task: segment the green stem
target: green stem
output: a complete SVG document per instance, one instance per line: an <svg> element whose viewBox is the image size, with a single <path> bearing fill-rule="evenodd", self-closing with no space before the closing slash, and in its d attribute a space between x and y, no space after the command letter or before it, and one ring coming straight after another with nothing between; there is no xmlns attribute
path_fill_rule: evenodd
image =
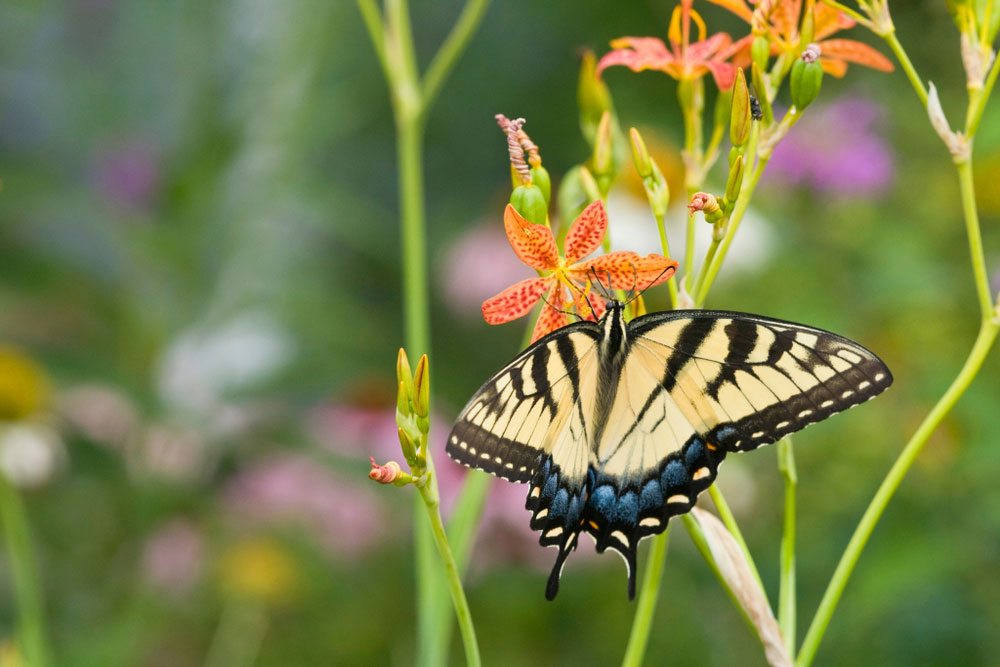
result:
<svg viewBox="0 0 1000 667"><path fill-rule="evenodd" d="M422 87L422 98L425 113L432 106L444 82L454 67L459 57L463 53L482 20L484 14L490 3L489 0L468 0L455 24L428 66L424 76Z"/></svg>
<svg viewBox="0 0 1000 667"><path fill-rule="evenodd" d="M780 580L778 614L778 620L789 656L795 656L796 622L796 578L795 555L796 507L796 495L797 475L791 438L787 437L778 443L777 448L779 469L784 479L785 495L785 505L784 522L780 556Z"/></svg>
<svg viewBox="0 0 1000 667"><path fill-rule="evenodd" d="M33 553L29 522L24 504L19 491L0 473L0 519L7 548L17 616L19 643L26 665L33 667L43 667L51 663L46 638L44 604L40 579Z"/></svg>
<svg viewBox="0 0 1000 667"><path fill-rule="evenodd" d="M652 545L647 555L646 569L626 650L622 663L623 667L637 667L642 664L647 645L653 617L657 601L668 544L670 527L669 522L666 530L653 538Z"/></svg>
<svg viewBox="0 0 1000 667"><path fill-rule="evenodd" d="M705 257L699 270L697 278L694 283L692 294L697 295L701 290L706 278L708 270L716 254L720 244L721 239L717 238L713 229L713 236L709 247Z"/></svg>
<svg viewBox="0 0 1000 667"><path fill-rule="evenodd" d="M266 631L268 619L264 607L259 603L237 597L228 600L222 610L218 625L212 639L206 656L205 667L250 667L256 662Z"/></svg>
<svg viewBox="0 0 1000 667"><path fill-rule="evenodd" d="M664 257L671 257L665 224L665 216L662 214L655 214L658 229L660 238L662 252ZM671 310L677 307L678 300L678 288L676 279L670 279L667 284L669 293Z"/></svg>
<svg viewBox="0 0 1000 667"><path fill-rule="evenodd" d="M918 95L922 104L926 109L927 101L927 91L908 56L897 38L894 29L882 36L896 57L902 67L915 91Z"/></svg>
<svg viewBox="0 0 1000 667"><path fill-rule="evenodd" d="M721 520L735 540L743 553L749 567L762 591L765 590L761 577L740 529L730 508L717 484L712 484L708 490L711 497L717 509Z"/></svg>
<svg viewBox="0 0 1000 667"><path fill-rule="evenodd" d="M860 556L885 508L930 436L969 386L983 364L1000 328L1000 323L989 319L983 319L978 336L966 361L959 374L920 425L895 462L866 510L838 564L805 637L796 662L797 667L804 667L811 664L838 602Z"/></svg>
<svg viewBox="0 0 1000 667"><path fill-rule="evenodd" d="M990 96L993 88L1000 73L1000 59L995 59L987 76L982 90L975 105L970 105L970 109L972 109L966 129L966 136L970 138L974 137L977 131L986 103Z"/></svg>
<svg viewBox="0 0 1000 667"><path fill-rule="evenodd" d="M759 157L755 170L750 178L745 181L730 218L726 232L718 251L711 263L704 281L699 290L694 296L696 307L702 307L707 297L708 292L716 277L741 222L747 210L754 191L770 157L769 155Z"/></svg>
<svg viewBox="0 0 1000 667"><path fill-rule="evenodd" d="M387 58L385 42L384 26L381 15L374 0L356 0L361 14L384 75L388 82L391 78L390 67Z"/></svg>
<svg viewBox="0 0 1000 667"><path fill-rule="evenodd" d="M462 584L459 570L451 550L441 517L436 486L432 476L427 483L417 488L425 506L436 546L444 568L448 586L450 592L463 641L467 666L478 667L482 664L471 615ZM428 471L433 468L428 450Z"/></svg>
<svg viewBox="0 0 1000 667"><path fill-rule="evenodd" d="M970 249L970 255L982 317L987 319L992 316L993 307L983 248L975 196L971 158L956 164L959 176L965 222Z"/></svg>

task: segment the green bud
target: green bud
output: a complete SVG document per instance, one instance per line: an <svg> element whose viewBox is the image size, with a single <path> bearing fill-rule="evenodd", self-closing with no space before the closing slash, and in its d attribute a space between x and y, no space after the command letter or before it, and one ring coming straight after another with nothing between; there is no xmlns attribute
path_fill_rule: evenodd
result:
<svg viewBox="0 0 1000 667"><path fill-rule="evenodd" d="M543 191L537 185L529 184L515 187L510 198L510 202L521 216L530 222L543 225L547 223L547 205Z"/></svg>
<svg viewBox="0 0 1000 667"><path fill-rule="evenodd" d="M580 113L581 130L588 143L593 144L596 136L598 127L604 113L612 109L612 100L607 85L596 75L596 58L593 51L587 50L582 54L579 75L577 96Z"/></svg>
<svg viewBox="0 0 1000 667"><path fill-rule="evenodd" d="M560 231L564 235L570 221L571 223L590 202L582 181L582 166L578 165L568 170L560 183L557 198L557 206L559 213L559 217L563 222Z"/></svg>
<svg viewBox="0 0 1000 667"><path fill-rule="evenodd" d="M803 56L795 61L791 69L790 78L791 99L794 106L801 111L814 101L820 92L823 74L822 67L817 57L812 56L810 51L815 45L810 45L803 54Z"/></svg>
<svg viewBox="0 0 1000 667"><path fill-rule="evenodd" d="M410 411L408 406L408 402L414 394L413 387L413 377L406 353L404 349L400 348L398 353L396 369L397 375L397 381L403 385L401 392L404 392L402 399L398 398L397 403L401 400L403 400L406 407L400 411L408 415Z"/></svg>
<svg viewBox="0 0 1000 667"><path fill-rule="evenodd" d="M772 109L769 101L767 97L767 88L761 73L762 71L755 62L751 64L751 80L754 88L757 92L756 98L761 107L763 123L768 126L774 124L774 118Z"/></svg>
<svg viewBox="0 0 1000 667"><path fill-rule="evenodd" d="M749 140L752 120L750 105L749 90L743 70L739 68L737 73L732 93L732 103L730 119L730 138L733 146L743 147Z"/></svg>
<svg viewBox="0 0 1000 667"><path fill-rule="evenodd" d="M738 196L742 185L744 172L744 160L742 155L739 155L730 167L724 199L731 206ZM727 205L722 205L723 210L727 208Z"/></svg>
<svg viewBox="0 0 1000 667"><path fill-rule="evenodd" d="M542 192L546 205L546 210L551 199L551 181L548 171L540 164L531 168L531 173L532 183L537 186Z"/></svg>
<svg viewBox="0 0 1000 667"><path fill-rule="evenodd" d="M426 418L429 414L430 391L429 368L428 356L425 354L421 356L414 374L414 392L412 400L415 413L420 417Z"/></svg>
<svg viewBox="0 0 1000 667"><path fill-rule="evenodd" d="M670 195L668 184L657 164L651 158L651 177L643 179L644 188L653 213L658 217L662 217L666 212L669 205Z"/></svg>
<svg viewBox="0 0 1000 667"><path fill-rule="evenodd" d="M714 125L717 127L724 127L730 120L732 107L733 93L733 86L728 89L719 92L716 98L714 113Z"/></svg>
<svg viewBox="0 0 1000 667"><path fill-rule="evenodd" d="M800 29L800 39L799 44L809 44L814 41L815 27L815 0L806 0L805 5L802 11L802 21Z"/></svg>
<svg viewBox="0 0 1000 667"><path fill-rule="evenodd" d="M595 138L592 161L593 173L599 176L603 176L612 171L612 156L611 115L611 111L605 111L602 115Z"/></svg>
<svg viewBox="0 0 1000 667"><path fill-rule="evenodd" d="M404 428L398 428L398 437L404 457L407 462L411 467L415 465L417 460L417 447Z"/></svg>
<svg viewBox="0 0 1000 667"><path fill-rule="evenodd" d="M630 136L633 159L638 173L644 179L652 175L651 159L645 144L640 134L636 128L632 127L630 130Z"/></svg>
<svg viewBox="0 0 1000 667"><path fill-rule="evenodd" d="M407 418L410 416L411 412L409 400L409 395L407 392L406 383L402 381L398 383L397 401L396 405L397 415L400 418Z"/></svg>
<svg viewBox="0 0 1000 667"><path fill-rule="evenodd" d="M591 172L586 166L582 166L580 173L581 182L588 199L588 203L596 201L601 198L601 191L596 180Z"/></svg>
<svg viewBox="0 0 1000 667"><path fill-rule="evenodd" d="M742 147L737 147L735 146L730 149L728 156L728 163L730 167L734 164L736 160L742 156L744 152Z"/></svg>
<svg viewBox="0 0 1000 667"><path fill-rule="evenodd" d="M753 39L751 47L751 60L762 71L767 69L770 55L770 50L771 46L770 41L766 36L759 35Z"/></svg>

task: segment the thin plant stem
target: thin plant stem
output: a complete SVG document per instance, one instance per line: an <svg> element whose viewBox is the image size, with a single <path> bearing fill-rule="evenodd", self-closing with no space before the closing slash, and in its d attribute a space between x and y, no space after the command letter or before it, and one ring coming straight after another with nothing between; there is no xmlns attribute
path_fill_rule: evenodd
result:
<svg viewBox="0 0 1000 667"><path fill-rule="evenodd" d="M707 272L716 254L721 240L714 233L705 257L699 270L697 278L694 283L694 287L692 293L696 295L700 292L703 285L706 279Z"/></svg>
<svg viewBox="0 0 1000 667"><path fill-rule="evenodd" d="M444 568L464 646L467 666L479 667L481 660L471 615L462 584L459 570L451 550L441 517L436 484L430 483L417 487L426 507L435 543ZM431 469L430 456L428 451L428 469Z"/></svg>
<svg viewBox="0 0 1000 667"><path fill-rule="evenodd" d="M882 36L891 50L892 50L924 107L927 105L927 90L916 71L907 54L898 40L894 30L882 35Z"/></svg>
<svg viewBox="0 0 1000 667"><path fill-rule="evenodd" d="M8 553L9 566L17 612L18 642L26 665L41 667L51 664L46 636L44 606L41 582L33 552L29 522L24 504L19 491L0 473L0 519Z"/></svg>
<svg viewBox="0 0 1000 667"><path fill-rule="evenodd" d="M966 136L972 137L976 134L986 103L990 96L993 88L1000 73L1000 59L994 59L987 76L980 96L976 104L971 105L972 111L969 117L966 129Z"/></svg>
<svg viewBox="0 0 1000 667"><path fill-rule="evenodd" d="M791 438L787 437L777 443L778 465L784 481L785 501L783 529L780 556L780 578L778 612L778 620L789 656L795 656L796 632L796 576L795 553L796 515L796 497L797 475Z"/></svg>
<svg viewBox="0 0 1000 667"><path fill-rule="evenodd" d="M227 601L222 610L218 625L210 644L205 661L205 667L251 667L256 661L267 629L268 621L266 611L261 603L236 597Z"/></svg>
<svg viewBox="0 0 1000 667"><path fill-rule="evenodd" d="M377 57L387 81L391 78L390 68L387 60L385 42L384 27L381 16L374 0L356 0Z"/></svg>
<svg viewBox="0 0 1000 667"><path fill-rule="evenodd" d="M969 386L984 362L1000 329L1000 323L989 319L984 319L970 353L959 374L920 425L908 442L883 481L854 532L839 562L806 634L796 661L797 667L804 667L811 664L838 602L860 556L885 508L930 436Z"/></svg>
<svg viewBox="0 0 1000 667"><path fill-rule="evenodd" d="M623 667L637 667L642 664L647 645L652 624L652 618L655 611L667 550L670 528L669 523L666 530L653 538L651 547L647 555L647 562L636 610L625 654L622 663Z"/></svg>
<svg viewBox="0 0 1000 667"><path fill-rule="evenodd" d="M660 239L662 252L664 257L671 257L667 234L666 235L665 216L661 214L655 214L656 221ZM678 288L676 279L670 279L667 283L669 293L671 310L677 307L678 300Z"/></svg>
<svg viewBox="0 0 1000 667"><path fill-rule="evenodd" d="M481 23L486 10L489 6L491 0L468 0L455 24L428 66L423 79L422 88L423 107L425 112L432 106L443 84L467 46L473 35Z"/></svg>
<svg viewBox="0 0 1000 667"><path fill-rule="evenodd" d="M970 158L955 165L958 171L962 198L963 210L970 249L970 256L982 318L989 318L993 312L993 307L981 236L978 213L975 198L972 164Z"/></svg>

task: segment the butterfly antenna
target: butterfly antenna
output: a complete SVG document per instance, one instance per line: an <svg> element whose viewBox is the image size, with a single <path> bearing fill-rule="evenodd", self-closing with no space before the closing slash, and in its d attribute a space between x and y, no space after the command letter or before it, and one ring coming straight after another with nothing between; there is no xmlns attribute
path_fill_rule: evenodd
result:
<svg viewBox="0 0 1000 667"><path fill-rule="evenodd" d="M580 319L579 320L585 319L577 313L573 311L566 309L557 308L551 303L550 303L543 294L540 298L545 304L557 312L569 316L574 316Z"/></svg>

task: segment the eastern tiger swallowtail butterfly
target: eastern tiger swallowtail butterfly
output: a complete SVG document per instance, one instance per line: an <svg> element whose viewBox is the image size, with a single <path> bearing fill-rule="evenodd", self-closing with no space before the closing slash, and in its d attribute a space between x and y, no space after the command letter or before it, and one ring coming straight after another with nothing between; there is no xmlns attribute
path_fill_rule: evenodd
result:
<svg viewBox="0 0 1000 667"><path fill-rule="evenodd" d="M882 360L860 345L837 334L798 324L738 312L681 310L653 313L625 322L623 303L612 300L600 322L578 321L539 339L488 380L463 409L448 439L447 452L456 461L514 482L531 483L525 507L532 512L530 527L541 532L539 543L560 550L546 586L546 598L555 599L563 565L582 531L594 537L598 553L610 548L622 554L628 569L628 594L634 598L637 544L642 538L662 532L671 516L689 512L699 493L711 485L727 453L755 449L880 394L893 380Z"/></svg>

